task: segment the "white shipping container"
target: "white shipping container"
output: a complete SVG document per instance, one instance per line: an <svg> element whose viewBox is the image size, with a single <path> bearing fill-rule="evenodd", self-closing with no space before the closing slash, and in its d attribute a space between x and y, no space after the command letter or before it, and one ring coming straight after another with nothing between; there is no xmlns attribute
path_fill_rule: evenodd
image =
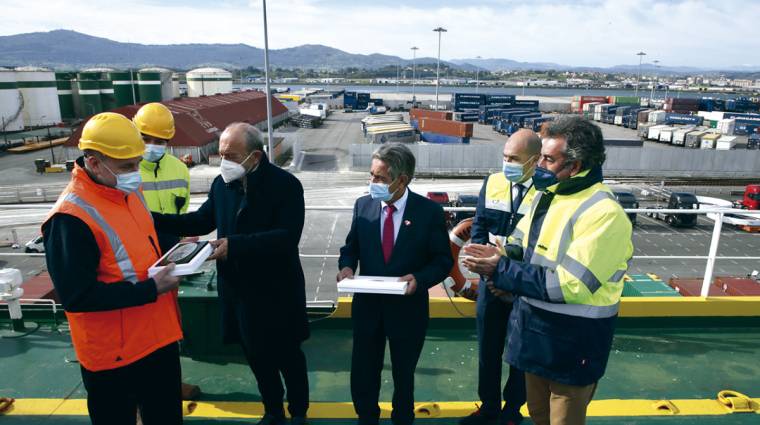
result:
<svg viewBox="0 0 760 425"><path fill-rule="evenodd" d="M660 142L671 143L673 134L677 129L677 127L667 127L660 130L659 140Z"/></svg>
<svg viewBox="0 0 760 425"><path fill-rule="evenodd" d="M654 111L649 114L648 118L648 122L658 124L660 124L664 122L666 118L666 114L668 114L664 111Z"/></svg>
<svg viewBox="0 0 760 425"><path fill-rule="evenodd" d="M722 119L718 121L717 128L720 133L726 135L732 135L735 133L736 119Z"/></svg>
<svg viewBox="0 0 760 425"><path fill-rule="evenodd" d="M623 123L623 116L617 115L616 115L614 119L614 124L617 125L622 125Z"/></svg>
<svg viewBox="0 0 760 425"><path fill-rule="evenodd" d="M674 145L678 145L683 146L685 143L685 138L687 133L692 132L695 127L691 126L689 127L684 127L676 130L673 134L671 142Z"/></svg>
<svg viewBox="0 0 760 425"><path fill-rule="evenodd" d="M738 136L723 136L717 141L716 148L718 150L730 150L735 148L737 143Z"/></svg>
<svg viewBox="0 0 760 425"><path fill-rule="evenodd" d="M663 128L667 128L669 126L663 125L654 125L656 126L649 127L647 137L647 139L652 140L659 140L660 132Z"/></svg>

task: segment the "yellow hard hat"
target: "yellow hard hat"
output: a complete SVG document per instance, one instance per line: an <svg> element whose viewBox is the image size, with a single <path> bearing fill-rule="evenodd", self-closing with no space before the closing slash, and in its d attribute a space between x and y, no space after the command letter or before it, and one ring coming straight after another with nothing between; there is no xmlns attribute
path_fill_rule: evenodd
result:
<svg viewBox="0 0 760 425"><path fill-rule="evenodd" d="M123 115L111 112L105 112L93 116L84 126L78 145L79 150L93 150L115 159L128 159L143 155L145 148L141 135L133 123Z"/></svg>
<svg viewBox="0 0 760 425"><path fill-rule="evenodd" d="M174 118L170 110L164 105L160 103L148 103L140 108L133 118L133 122L141 133L157 138L165 140L169 140L173 138L175 134Z"/></svg>

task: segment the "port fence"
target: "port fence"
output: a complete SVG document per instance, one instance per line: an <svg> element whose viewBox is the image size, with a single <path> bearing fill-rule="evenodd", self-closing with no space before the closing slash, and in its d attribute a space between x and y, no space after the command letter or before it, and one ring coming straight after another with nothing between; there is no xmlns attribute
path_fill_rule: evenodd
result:
<svg viewBox="0 0 760 425"><path fill-rule="evenodd" d="M744 210L725 208L679 209L665 209L638 208L634 209L625 209L625 213L648 214L708 215L714 221L709 248L705 255L634 255L631 260L701 260L705 262L705 267L700 296L708 297L711 283L714 277L715 262L721 260L756 261L760 260L760 256L719 256L718 251L721 239L723 226L723 219L727 216L746 215L748 211ZM352 206L313 205L305 207L306 211L349 212L354 211ZM337 259L340 255L329 253L310 253L300 253L300 257L306 259ZM0 257L44 256L44 254L13 252L0 252ZM451 212L475 212L475 207L445 207L444 210ZM40 208L40 206L0 206L0 210L10 208Z"/></svg>

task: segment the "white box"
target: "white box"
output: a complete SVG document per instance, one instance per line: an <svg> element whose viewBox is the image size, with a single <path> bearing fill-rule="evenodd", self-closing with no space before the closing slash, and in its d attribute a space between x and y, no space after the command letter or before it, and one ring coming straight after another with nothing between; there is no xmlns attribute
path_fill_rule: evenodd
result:
<svg viewBox="0 0 760 425"><path fill-rule="evenodd" d="M404 281L399 281L399 277L371 276L356 276L353 278L348 278L338 282L337 287L339 293L367 293L397 295L404 295L407 288L408 282Z"/></svg>
<svg viewBox="0 0 760 425"><path fill-rule="evenodd" d="M153 277L165 267L169 263L174 262L175 268L171 273L172 276L179 276L188 275L196 272L200 267L213 252L213 246L207 241L201 241L197 242L180 242L173 247L155 263L148 269L148 276Z"/></svg>

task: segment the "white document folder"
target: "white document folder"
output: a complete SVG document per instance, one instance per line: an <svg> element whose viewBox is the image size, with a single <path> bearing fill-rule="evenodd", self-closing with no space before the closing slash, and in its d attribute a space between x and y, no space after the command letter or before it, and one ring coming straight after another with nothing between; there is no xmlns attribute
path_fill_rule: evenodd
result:
<svg viewBox="0 0 760 425"><path fill-rule="evenodd" d="M339 293L370 293L379 294L404 295L408 286L408 282L404 281L398 281L399 277L373 276L356 276L353 278L348 278L338 282L337 288Z"/></svg>

